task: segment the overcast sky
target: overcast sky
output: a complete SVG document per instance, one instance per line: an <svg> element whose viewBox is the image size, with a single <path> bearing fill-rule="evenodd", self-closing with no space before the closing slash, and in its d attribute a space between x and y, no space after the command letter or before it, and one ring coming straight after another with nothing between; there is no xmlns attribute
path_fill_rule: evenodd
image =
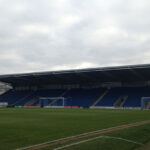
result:
<svg viewBox="0 0 150 150"><path fill-rule="evenodd" d="M73 69L121 65L141 64L150 63L150 0L0 0L0 74L17 73L41 71L46 71L68 69Z"/></svg>

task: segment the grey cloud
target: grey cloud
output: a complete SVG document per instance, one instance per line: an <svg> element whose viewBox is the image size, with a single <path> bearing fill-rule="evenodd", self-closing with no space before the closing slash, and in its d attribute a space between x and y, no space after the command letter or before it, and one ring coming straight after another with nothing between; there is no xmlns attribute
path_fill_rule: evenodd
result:
<svg viewBox="0 0 150 150"><path fill-rule="evenodd" d="M145 63L150 63L149 59L150 53L150 44L149 46L150 38L150 21L149 16L150 12L149 8L150 4L148 0L126 0L121 1L117 0L92 0L94 1L86 0L43 0L16 0L12 1L8 0L0 0L0 60L1 74L21 72L26 72L61 69L105 66L114 65L119 65Z"/></svg>

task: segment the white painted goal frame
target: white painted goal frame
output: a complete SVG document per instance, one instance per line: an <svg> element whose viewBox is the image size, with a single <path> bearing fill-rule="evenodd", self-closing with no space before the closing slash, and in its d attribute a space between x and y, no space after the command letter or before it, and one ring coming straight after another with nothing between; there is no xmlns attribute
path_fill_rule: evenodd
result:
<svg viewBox="0 0 150 150"><path fill-rule="evenodd" d="M62 106L64 107L65 106L65 100L66 98L65 97L39 97L40 103L41 103L41 107L47 106L46 105L44 105L45 104L44 101L46 101L47 100L48 101L48 100L56 100L57 101L57 100L62 100ZM48 106L48 105L47 105ZM56 105L57 106L57 105Z"/></svg>
<svg viewBox="0 0 150 150"><path fill-rule="evenodd" d="M141 108L142 110L146 109L147 104L150 102L150 97L142 97L141 100Z"/></svg>

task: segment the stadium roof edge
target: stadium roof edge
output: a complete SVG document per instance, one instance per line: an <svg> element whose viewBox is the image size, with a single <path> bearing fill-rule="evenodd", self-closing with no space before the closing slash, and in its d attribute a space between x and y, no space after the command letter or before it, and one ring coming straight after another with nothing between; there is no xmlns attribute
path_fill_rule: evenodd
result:
<svg viewBox="0 0 150 150"><path fill-rule="evenodd" d="M7 77L18 77L23 76L38 75L42 75L53 74L57 74L72 73L84 72L99 71L104 71L119 70L130 69L145 68L149 68L150 70L150 64L140 64L138 65L130 65L118 66L102 67L92 68L76 69L65 70L51 71L38 72L24 73L20 73L8 74L0 75L0 79L4 77L4 78Z"/></svg>
<svg viewBox="0 0 150 150"><path fill-rule="evenodd" d="M129 82L146 81L150 81L150 64L144 64L142 65L133 65L119 66L103 67L95 68L79 69L67 70L57 71L37 72L28 73L12 74L0 75L0 81L2 82L9 83L14 86L38 86L48 84L54 85L55 84L82 84L93 83L116 82Z"/></svg>

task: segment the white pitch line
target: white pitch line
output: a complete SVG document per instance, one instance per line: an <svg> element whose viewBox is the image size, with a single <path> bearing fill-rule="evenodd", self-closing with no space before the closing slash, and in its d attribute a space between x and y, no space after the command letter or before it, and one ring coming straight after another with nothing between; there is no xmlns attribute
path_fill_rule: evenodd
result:
<svg viewBox="0 0 150 150"><path fill-rule="evenodd" d="M54 150L59 150L70 147L76 145L77 145L91 141L101 138L103 137L101 136L97 137L95 137L90 139L84 140L77 142L73 143L60 147L53 149Z"/></svg>
<svg viewBox="0 0 150 150"><path fill-rule="evenodd" d="M62 140L66 140L72 138L76 138L77 137L86 135L99 132L103 131L112 130L110 129L115 129L127 126L134 125L141 123L143 123L150 122L150 120L148 120L144 121L138 122L127 124L122 125L113 127L103 129L94 131L84 133L73 136L69 136L69 137L62 138L55 140L44 142L42 143L29 146L15 149L18 150L26 150L34 147L43 145L48 144L55 142L61 141Z"/></svg>
<svg viewBox="0 0 150 150"><path fill-rule="evenodd" d="M104 136L99 136L97 137L92 138L85 140L84 140L77 142L65 145L54 149L52 150L59 150L67 148L73 146L77 145L91 141L93 141L97 139L104 138L116 139L114 140L118 139L116 140L121 140L126 142L135 144L140 145L144 145L144 144L130 140L118 137Z"/></svg>
<svg viewBox="0 0 150 150"><path fill-rule="evenodd" d="M119 137L106 136L103 137L106 138L116 139L124 141L131 143L133 143L139 145L145 145L143 144L132 140L126 139Z"/></svg>

